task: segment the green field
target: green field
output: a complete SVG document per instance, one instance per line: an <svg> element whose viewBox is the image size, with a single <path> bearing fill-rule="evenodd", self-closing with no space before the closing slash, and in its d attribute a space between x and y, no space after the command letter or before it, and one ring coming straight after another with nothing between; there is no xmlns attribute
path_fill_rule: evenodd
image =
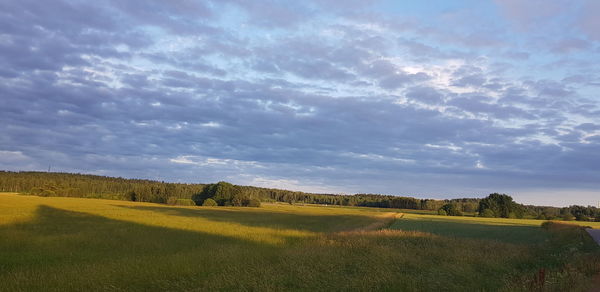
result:
<svg viewBox="0 0 600 292"><path fill-rule="evenodd" d="M538 227L545 221L540 220L491 218L451 216L443 216L407 213L402 218L403 220L396 221L391 227L395 229L405 230L422 231L442 236L467 238L478 239L488 239L511 243L524 243L535 244L547 240L548 232ZM567 223L598 229L600 228L600 222L592 222L570 221Z"/></svg>
<svg viewBox="0 0 600 292"><path fill-rule="evenodd" d="M445 217L423 214L399 213L389 209L304 206L281 204L265 204L259 208L227 207L176 207L156 204L92 199L22 196L14 194L0 194L0 290L5 291L162 291L251 290L255 291L288 290L323 290L466 291L524 291L541 287L548 291L585 291L591 286L591 277L600 271L600 250L580 228L556 226L548 229L537 227L543 221L475 218L471 217ZM543 285L536 279L540 269L546 270Z"/></svg>

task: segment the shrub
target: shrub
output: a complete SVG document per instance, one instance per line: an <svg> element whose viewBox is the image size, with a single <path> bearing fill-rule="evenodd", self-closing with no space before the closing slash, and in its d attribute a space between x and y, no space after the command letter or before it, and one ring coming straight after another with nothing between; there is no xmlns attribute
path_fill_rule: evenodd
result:
<svg viewBox="0 0 600 292"><path fill-rule="evenodd" d="M480 213L480 217L486 217L490 218L495 217L495 216L494 212L490 209L485 209L481 212Z"/></svg>
<svg viewBox="0 0 600 292"><path fill-rule="evenodd" d="M55 188L37 187L35 187L30 190L30 194L38 196L45 197L56 196Z"/></svg>
<svg viewBox="0 0 600 292"><path fill-rule="evenodd" d="M177 203L178 198L176 197L170 196L172 197L168 197L167 200L166 204L167 203L169 205L176 205Z"/></svg>
<svg viewBox="0 0 600 292"><path fill-rule="evenodd" d="M589 217L585 215L578 215L577 217L576 215L576 220L579 221L591 221L593 220Z"/></svg>
<svg viewBox="0 0 600 292"><path fill-rule="evenodd" d="M438 215L445 216L447 216L447 212L443 209L439 209L438 211Z"/></svg>
<svg viewBox="0 0 600 292"><path fill-rule="evenodd" d="M575 220L575 216L573 216L570 212L565 214L562 217L563 220L567 221L571 221Z"/></svg>
<svg viewBox="0 0 600 292"><path fill-rule="evenodd" d="M245 201L245 206L252 207L260 207L261 203L260 200L256 199L257 198L253 198Z"/></svg>
<svg viewBox="0 0 600 292"><path fill-rule="evenodd" d="M216 206L218 205L216 201L211 198L207 198L207 200L206 198L202 204L202 206Z"/></svg>
<svg viewBox="0 0 600 292"><path fill-rule="evenodd" d="M40 193L39 196L46 197L56 196L56 193L54 191L50 190L42 190L44 191Z"/></svg>
<svg viewBox="0 0 600 292"><path fill-rule="evenodd" d="M184 206L194 206L195 204L195 202L193 200L189 199L177 199L175 205Z"/></svg>
<svg viewBox="0 0 600 292"><path fill-rule="evenodd" d="M137 201L137 196L135 192L133 191L129 191L129 192L125 194L125 200L132 201Z"/></svg>
<svg viewBox="0 0 600 292"><path fill-rule="evenodd" d="M447 215L452 216L461 216L463 215L462 211L458 208L456 204L448 203L450 204L446 204L439 209L445 211Z"/></svg>

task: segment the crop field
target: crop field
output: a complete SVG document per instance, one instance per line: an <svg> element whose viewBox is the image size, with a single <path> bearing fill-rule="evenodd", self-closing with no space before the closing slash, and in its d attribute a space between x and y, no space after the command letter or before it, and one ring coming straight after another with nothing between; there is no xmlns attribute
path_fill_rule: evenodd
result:
<svg viewBox="0 0 600 292"><path fill-rule="evenodd" d="M446 217L388 209L263 204L261 208L227 207L176 207L156 204L92 199L25 196L0 193L0 291L164 291L248 290L259 291L302 290L307 291L322 290L467 291L525 291L536 289L551 291L587 291L592 284L592 277L600 272L600 248L578 227L553 224L546 228L538 227L543 221L476 218L472 217Z"/></svg>

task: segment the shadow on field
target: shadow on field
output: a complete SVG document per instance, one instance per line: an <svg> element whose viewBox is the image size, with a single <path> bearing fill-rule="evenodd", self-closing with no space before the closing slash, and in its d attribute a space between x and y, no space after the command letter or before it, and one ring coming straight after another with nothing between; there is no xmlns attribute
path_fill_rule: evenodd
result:
<svg viewBox="0 0 600 292"><path fill-rule="evenodd" d="M193 231L186 231L162 227L151 226L124 221L115 220L89 214L58 209L46 206L41 206L36 211L33 219L27 222L5 225L0 226L0 249L4 254L0 253L0 271L7 270L23 265L74 264L81 262L138 259L142 257L168 257L184 252L194 251L207 254L220 250L231 248L235 250L235 246L252 249L267 248L273 248L272 245L229 237Z"/></svg>
<svg viewBox="0 0 600 292"><path fill-rule="evenodd" d="M548 238L548 234L542 228L535 226L511 225L495 225L470 222L458 222L439 219L416 219L406 218L397 220L390 228L395 229L409 231L417 231L426 232L442 236L457 237L476 239L480 239L495 240L500 242L522 244L540 244L545 242Z"/></svg>
<svg viewBox="0 0 600 292"><path fill-rule="evenodd" d="M236 223L242 225L253 227L264 227L278 229L292 229L315 232L320 232L341 231L354 229L371 224L379 220L369 215L314 215L274 212L258 208L252 208L248 210L232 209L222 207L212 208L193 208L138 206L111 205L117 207L126 208L134 210L156 212L171 216L194 217L199 217L218 222ZM270 220L266 220L262 215L268 216Z"/></svg>

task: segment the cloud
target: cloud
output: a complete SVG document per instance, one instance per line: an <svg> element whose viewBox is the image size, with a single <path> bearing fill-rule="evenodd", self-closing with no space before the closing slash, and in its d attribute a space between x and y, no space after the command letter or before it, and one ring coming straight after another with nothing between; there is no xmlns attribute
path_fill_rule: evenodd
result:
<svg viewBox="0 0 600 292"><path fill-rule="evenodd" d="M583 15L579 18L579 22L578 24L581 30L591 39L595 41L600 41L600 21L597 16L595 12L600 9L600 5L597 1L587 0L589 1L584 1L583 8L582 7Z"/></svg>
<svg viewBox="0 0 600 292"><path fill-rule="evenodd" d="M20 164L24 162L30 162L31 159L20 151L8 151L0 150L0 161L4 164L8 165L15 164Z"/></svg>
<svg viewBox="0 0 600 292"><path fill-rule="evenodd" d="M463 21L455 30L400 12L377 10L377 2L357 12L362 3L310 2L288 5L279 1L249 3L233 1L101 2L59 1L53 4L22 1L2 4L0 44L0 132L0 158L5 169L45 170L50 163L56 170L193 182L228 180L236 183L330 192L373 192L448 196L549 188L592 189L598 187L599 107L595 92L598 75L594 40L584 35L559 35L538 41L521 34L515 40L502 33L492 34L498 27L470 27ZM534 31L544 15L554 15L555 10L542 11L531 20L520 12L520 3L512 2L504 13ZM555 44L540 51L539 44ZM485 25L484 16L474 20Z"/></svg>
<svg viewBox="0 0 600 292"><path fill-rule="evenodd" d="M564 12L564 8L570 6L568 1L557 1L549 2L541 0L524 1L514 0L499 0L494 2L498 5L508 18L512 20L523 29L529 29L534 26L541 25L546 21Z"/></svg>

